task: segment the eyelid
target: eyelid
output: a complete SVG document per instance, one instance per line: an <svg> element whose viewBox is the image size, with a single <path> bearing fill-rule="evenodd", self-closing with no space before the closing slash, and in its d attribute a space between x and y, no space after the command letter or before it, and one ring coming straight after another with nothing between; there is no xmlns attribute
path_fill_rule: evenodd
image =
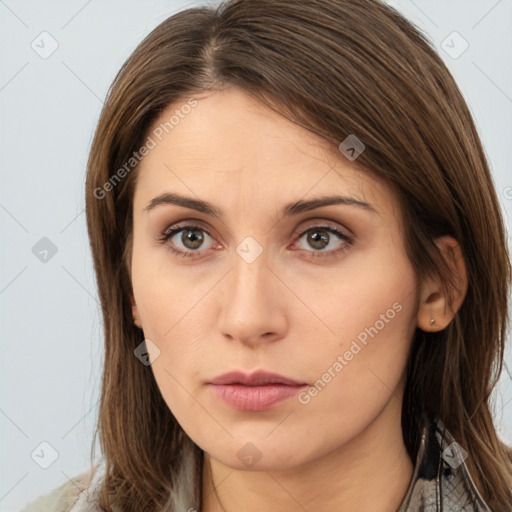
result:
<svg viewBox="0 0 512 512"><path fill-rule="evenodd" d="M309 220L306 227L303 226L294 231L293 236L300 236L312 229L317 228L329 228L339 232L346 236L348 238L353 239L354 236L349 229L337 223L328 220L322 219L312 219L310 222Z"/></svg>
<svg viewBox="0 0 512 512"><path fill-rule="evenodd" d="M184 228L185 227L189 227L193 226L195 227L199 227L207 232L208 232L209 228L205 227L207 223L200 219L196 218L187 218L186 220L173 222L167 225L167 227L162 231L162 235L180 227Z"/></svg>

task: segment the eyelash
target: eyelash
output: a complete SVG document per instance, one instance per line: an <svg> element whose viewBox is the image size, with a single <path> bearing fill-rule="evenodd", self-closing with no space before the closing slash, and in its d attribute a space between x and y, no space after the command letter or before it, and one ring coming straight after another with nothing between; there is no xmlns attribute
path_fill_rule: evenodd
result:
<svg viewBox="0 0 512 512"><path fill-rule="evenodd" d="M353 244L354 238L339 230L329 226L318 225L309 228L303 231L294 234L299 240L302 236L311 231L318 230L325 231L333 234L337 236L347 244L337 249L329 251L305 251L311 254L309 257L334 257L348 250L349 246ZM161 244L164 244L176 234L182 231L187 231L198 230L203 232L212 238L213 238L205 229L200 226L194 225L183 225L181 226L176 226L169 230L166 230L158 239ZM167 245L170 251L179 256L195 258L200 257L199 251L181 251L176 249L169 244Z"/></svg>

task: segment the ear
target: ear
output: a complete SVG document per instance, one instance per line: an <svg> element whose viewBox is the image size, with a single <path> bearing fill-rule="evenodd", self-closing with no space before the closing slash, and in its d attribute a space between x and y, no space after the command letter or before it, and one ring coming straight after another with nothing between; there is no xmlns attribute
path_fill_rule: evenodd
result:
<svg viewBox="0 0 512 512"><path fill-rule="evenodd" d="M461 248L457 241L453 237L447 236L443 236L435 241L450 267L452 272L456 286L452 291L452 303L449 302L448 290L444 289L450 285L444 282L439 278L433 278L425 280L421 285L420 294L420 301L417 319L417 324L420 329L426 332L440 331L446 328L453 319L463 302L467 292L467 272Z"/></svg>
<svg viewBox="0 0 512 512"><path fill-rule="evenodd" d="M132 306L132 312L134 320L134 324L139 328L142 329L142 326L137 306L133 295L132 296L131 294L130 299Z"/></svg>

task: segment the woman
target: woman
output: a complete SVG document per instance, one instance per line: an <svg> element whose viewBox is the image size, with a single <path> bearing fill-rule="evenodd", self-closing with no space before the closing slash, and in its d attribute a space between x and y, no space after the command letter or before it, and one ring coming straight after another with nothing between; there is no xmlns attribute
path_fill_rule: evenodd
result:
<svg viewBox="0 0 512 512"><path fill-rule="evenodd" d="M105 361L98 426L103 458L90 472L56 490L46 503L30 510L194 511L319 510L398 511L512 511L512 454L497 436L488 400L501 371L506 332L510 266L502 217L486 158L471 115L450 73L422 34L396 12L373 0L232 0L216 8L191 8L167 19L142 42L118 74L108 96L91 149L86 186L87 220L105 326Z"/></svg>

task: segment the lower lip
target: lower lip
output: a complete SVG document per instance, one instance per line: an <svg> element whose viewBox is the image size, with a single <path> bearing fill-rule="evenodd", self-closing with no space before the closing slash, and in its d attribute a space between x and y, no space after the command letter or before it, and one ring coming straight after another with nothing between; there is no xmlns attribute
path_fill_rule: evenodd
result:
<svg viewBox="0 0 512 512"><path fill-rule="evenodd" d="M307 385L297 386L279 384L255 386L246 386L238 384L222 385L216 385L210 384L210 386L218 398L219 398L232 407L238 410L247 411L260 411L268 409L282 401L295 395Z"/></svg>

